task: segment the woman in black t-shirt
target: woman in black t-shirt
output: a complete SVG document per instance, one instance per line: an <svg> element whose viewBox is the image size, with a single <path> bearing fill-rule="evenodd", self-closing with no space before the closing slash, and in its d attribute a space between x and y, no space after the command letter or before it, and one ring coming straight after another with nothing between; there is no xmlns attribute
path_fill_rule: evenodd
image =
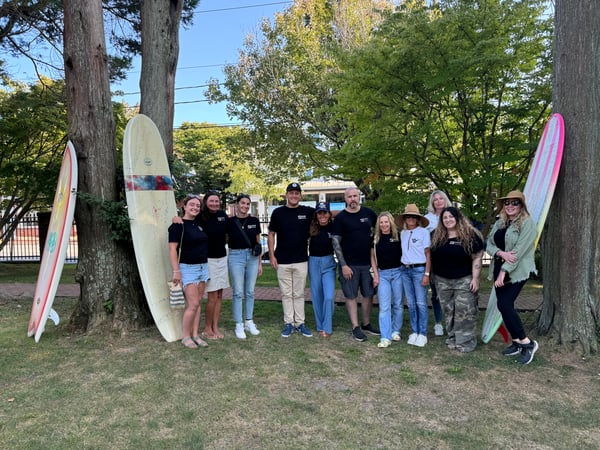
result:
<svg viewBox="0 0 600 450"><path fill-rule="evenodd" d="M484 245L482 236L456 207L446 207L440 215L440 220L433 234L431 242L431 252L432 270L438 295L443 306L448 337L445 342L450 349L459 351L464 353L473 351L476 347L477 341L476 323L477 317L477 293L479 289L479 279Z"/></svg>
<svg viewBox="0 0 600 450"><path fill-rule="evenodd" d="M208 276L207 256L208 250L208 237L202 228L195 223L195 219L200 212L201 204L200 197L193 195L188 195L183 201L184 216L181 223L172 223L168 230L169 252L170 259L173 269L173 282L182 284L186 301L186 308L183 315L183 335L182 344L188 348L206 347L207 343L199 337L200 306Z"/></svg>

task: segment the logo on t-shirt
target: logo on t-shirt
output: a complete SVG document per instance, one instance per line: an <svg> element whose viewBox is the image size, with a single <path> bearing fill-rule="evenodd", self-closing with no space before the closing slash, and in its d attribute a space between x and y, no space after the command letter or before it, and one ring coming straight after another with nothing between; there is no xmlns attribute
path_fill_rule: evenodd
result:
<svg viewBox="0 0 600 450"><path fill-rule="evenodd" d="M256 227L256 225L254 224L249 224L247 227L247 229L255 229Z"/></svg>
<svg viewBox="0 0 600 450"><path fill-rule="evenodd" d="M298 220L306 220L307 218L308 217L304 214L305 215L300 214L299 216L298 214Z"/></svg>
<svg viewBox="0 0 600 450"><path fill-rule="evenodd" d="M227 219L224 217L219 217L216 219L220 222L224 221Z"/></svg>
<svg viewBox="0 0 600 450"><path fill-rule="evenodd" d="M365 217L361 218L360 217L360 222L363 223L369 222L369 219Z"/></svg>

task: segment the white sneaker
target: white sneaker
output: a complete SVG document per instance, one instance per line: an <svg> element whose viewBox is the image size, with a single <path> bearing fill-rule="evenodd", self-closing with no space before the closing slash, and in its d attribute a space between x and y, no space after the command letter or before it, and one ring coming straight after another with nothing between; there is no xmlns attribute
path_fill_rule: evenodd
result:
<svg viewBox="0 0 600 450"><path fill-rule="evenodd" d="M386 348L390 346L391 345L391 341L388 339L382 338L378 344L377 346L380 348Z"/></svg>
<svg viewBox="0 0 600 450"><path fill-rule="evenodd" d="M424 335L418 335L415 341L415 344L413 345L420 347L424 347L427 343L427 337Z"/></svg>
<svg viewBox="0 0 600 450"><path fill-rule="evenodd" d="M443 327L441 323L436 323L434 326L434 334L437 336L443 336L444 334L444 332Z"/></svg>
<svg viewBox="0 0 600 450"><path fill-rule="evenodd" d="M401 340L401 336L399 332L393 332L391 338L392 336L392 341L396 341L397 342Z"/></svg>
<svg viewBox="0 0 600 450"><path fill-rule="evenodd" d="M243 323L236 323L235 334L236 338L241 339L246 339L246 335L244 331L244 327Z"/></svg>
<svg viewBox="0 0 600 450"><path fill-rule="evenodd" d="M412 345L416 345L416 342L418 335L417 333L411 333L408 338L407 343L407 344Z"/></svg>
<svg viewBox="0 0 600 450"><path fill-rule="evenodd" d="M260 334L260 332L257 328L253 321L254 320L246 320L245 322L244 329L250 333L251 335L255 336Z"/></svg>

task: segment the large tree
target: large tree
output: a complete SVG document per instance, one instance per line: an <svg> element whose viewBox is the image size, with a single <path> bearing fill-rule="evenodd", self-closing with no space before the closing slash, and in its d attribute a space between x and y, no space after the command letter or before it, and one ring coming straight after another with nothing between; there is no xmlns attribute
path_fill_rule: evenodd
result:
<svg viewBox="0 0 600 450"><path fill-rule="evenodd" d="M580 0L576 2L557 0L555 4L555 29L553 107L554 111L562 114L565 122L565 144L562 166L555 195L548 219L548 226L543 246L544 300L542 312L539 322L540 332L551 334L559 344L575 347L585 355L598 351L598 344L600 325L600 279L596 271L600 264L600 242L598 238L600 219L597 201L600 196L600 130L600 11L596 0Z"/></svg>
<svg viewBox="0 0 600 450"><path fill-rule="evenodd" d="M346 142L336 156L338 170L348 174L366 172L373 188L382 193L380 207L394 209L405 202L418 200L423 205L432 185L442 189L458 202L470 217L488 225L494 220L493 198L523 184L543 123L548 116L551 97L549 46L551 39L551 23L544 14L545 1L453 0L436 2L434 6L414 6L400 9L379 27L373 39L346 60L337 84L340 115L346 117L349 132Z"/></svg>
<svg viewBox="0 0 600 450"><path fill-rule="evenodd" d="M78 198L75 215L78 228L79 260L77 278L81 288L80 300L72 322L90 332L117 330L122 331L146 324L148 317L142 305L141 290L130 246L121 245L111 238L111 229L104 215L103 204L117 202L121 188L117 183L117 167L115 140L115 126L110 92L108 60L105 39L101 0L64 0L64 63L67 92L67 107L70 139L76 148L79 167L79 181L78 190L86 195Z"/></svg>
<svg viewBox="0 0 600 450"><path fill-rule="evenodd" d="M327 152L344 144L344 121L331 115L330 107L334 102L335 89L328 82L327 75L339 69L336 60L338 53L361 45L370 38L371 31L383 20L385 10L390 11L395 2L384 0L343 0L325 3L321 0L296 0L290 8L277 15L273 24L267 21L262 23L259 35L250 36L240 54L238 63L225 68L226 80L223 85L214 82L208 96L215 101L228 101L228 114L243 121L248 127L256 149L264 160L271 164L273 175L277 174L282 179L316 173L322 169L332 168Z"/></svg>

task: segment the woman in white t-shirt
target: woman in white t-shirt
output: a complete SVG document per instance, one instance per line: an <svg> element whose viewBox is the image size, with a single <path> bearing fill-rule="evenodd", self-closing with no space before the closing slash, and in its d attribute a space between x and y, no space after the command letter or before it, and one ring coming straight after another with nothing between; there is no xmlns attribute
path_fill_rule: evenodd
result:
<svg viewBox="0 0 600 450"><path fill-rule="evenodd" d="M426 228L429 223L428 219L421 215L418 208L415 204L409 204L398 218L398 225L404 229L401 233L402 255L401 273L403 286L408 305L412 333L408 337L408 344L423 347L427 344L427 324L428 320L427 291L429 285L430 259L429 249L430 245L430 233Z"/></svg>

